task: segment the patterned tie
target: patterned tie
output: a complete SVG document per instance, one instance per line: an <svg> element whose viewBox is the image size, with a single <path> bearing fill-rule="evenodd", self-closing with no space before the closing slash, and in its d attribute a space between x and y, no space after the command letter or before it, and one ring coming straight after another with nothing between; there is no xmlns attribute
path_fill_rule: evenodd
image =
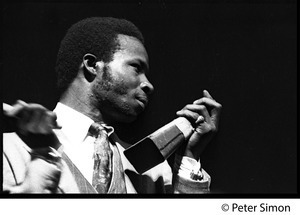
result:
<svg viewBox="0 0 300 215"><path fill-rule="evenodd" d="M90 128L89 132L96 137L96 139L94 145L94 156L93 154L94 162L93 176L92 183L93 187L97 190L98 193L107 193L111 182L112 174L112 161L113 153L109 145L108 135L105 129L101 125L97 123L93 123Z"/></svg>

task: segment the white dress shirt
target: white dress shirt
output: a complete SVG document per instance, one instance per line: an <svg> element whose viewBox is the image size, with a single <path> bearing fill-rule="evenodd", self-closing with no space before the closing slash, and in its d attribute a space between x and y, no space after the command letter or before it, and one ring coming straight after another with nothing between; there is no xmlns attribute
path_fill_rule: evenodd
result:
<svg viewBox="0 0 300 215"><path fill-rule="evenodd" d="M57 120L58 124L62 126L62 132L65 136L64 137L67 141L62 142L64 152L65 152L81 172L86 179L92 184L93 168L94 163L93 158L94 146L95 138L87 134L90 127L94 121L87 116L59 102L53 111L57 114ZM189 180L191 172L197 172L201 166L200 162L193 159L187 157L183 157L182 162L179 168L178 175ZM113 130L108 134L110 135L114 132L112 127L108 126ZM203 170L205 173L205 177L209 177L205 171ZM204 180L210 180L210 178L204 178Z"/></svg>
<svg viewBox="0 0 300 215"><path fill-rule="evenodd" d="M95 137L88 135L88 131L90 127L94 121L88 117L77 111L59 102L54 110L57 115L57 120L58 124L62 126L62 132L65 136L64 138L68 140L63 142L63 150L77 167L81 172L86 179L92 184L93 168L93 161L94 145Z"/></svg>

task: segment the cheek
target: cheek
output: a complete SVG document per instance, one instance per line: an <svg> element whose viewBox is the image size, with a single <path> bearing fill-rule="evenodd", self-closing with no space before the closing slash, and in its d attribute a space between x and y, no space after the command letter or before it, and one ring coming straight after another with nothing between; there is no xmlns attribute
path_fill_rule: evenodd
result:
<svg viewBox="0 0 300 215"><path fill-rule="evenodd" d="M128 93L129 90L130 92L130 88L129 85L125 82L123 81L125 80L121 80L117 82L116 82L114 86L114 92L117 94L124 95Z"/></svg>
<svg viewBox="0 0 300 215"><path fill-rule="evenodd" d="M139 85L138 79L136 78L124 77L119 79L114 82L114 91L118 94L124 95L127 94L131 95L130 94L134 93L134 92Z"/></svg>

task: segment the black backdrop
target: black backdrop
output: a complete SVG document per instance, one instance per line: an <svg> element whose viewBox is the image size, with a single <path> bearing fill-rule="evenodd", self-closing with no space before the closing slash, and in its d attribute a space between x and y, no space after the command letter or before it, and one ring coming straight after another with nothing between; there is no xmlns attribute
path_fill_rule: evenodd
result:
<svg viewBox="0 0 300 215"><path fill-rule="evenodd" d="M135 142L175 118L176 111L185 105L202 96L202 90L207 89L223 106L219 133L202 155L202 164L212 177L212 191L218 193L250 193L261 194L284 193L297 193L297 114L296 107L297 97L296 88L297 66L296 59L297 53L296 24L297 10L295 1L259 1L252 3L233 1L219 1L212 3L169 3L165 1L150 4L150 0L123 4L116 3L8 3L3 4L3 42L2 91L3 101L12 104L17 99L40 103L51 109L55 106L57 99L55 88L55 77L54 68L56 56L60 41L70 25L83 18L94 16L111 16L129 19L139 27L145 36L151 71L149 78L155 87L155 93L147 110L127 131L120 134L126 141Z"/></svg>

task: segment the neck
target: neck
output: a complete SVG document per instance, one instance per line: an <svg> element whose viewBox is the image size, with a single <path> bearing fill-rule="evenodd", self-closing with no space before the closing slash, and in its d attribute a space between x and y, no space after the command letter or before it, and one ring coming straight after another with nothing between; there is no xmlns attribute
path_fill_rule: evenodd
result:
<svg viewBox="0 0 300 215"><path fill-rule="evenodd" d="M86 89L90 89L87 87L83 87L83 84L79 85L81 83L76 83L76 81L71 84L71 85L62 95L60 99L60 102L65 105L70 107L79 112L87 116L96 122L106 123L103 118L101 113L99 109L94 108L90 101L90 92Z"/></svg>

